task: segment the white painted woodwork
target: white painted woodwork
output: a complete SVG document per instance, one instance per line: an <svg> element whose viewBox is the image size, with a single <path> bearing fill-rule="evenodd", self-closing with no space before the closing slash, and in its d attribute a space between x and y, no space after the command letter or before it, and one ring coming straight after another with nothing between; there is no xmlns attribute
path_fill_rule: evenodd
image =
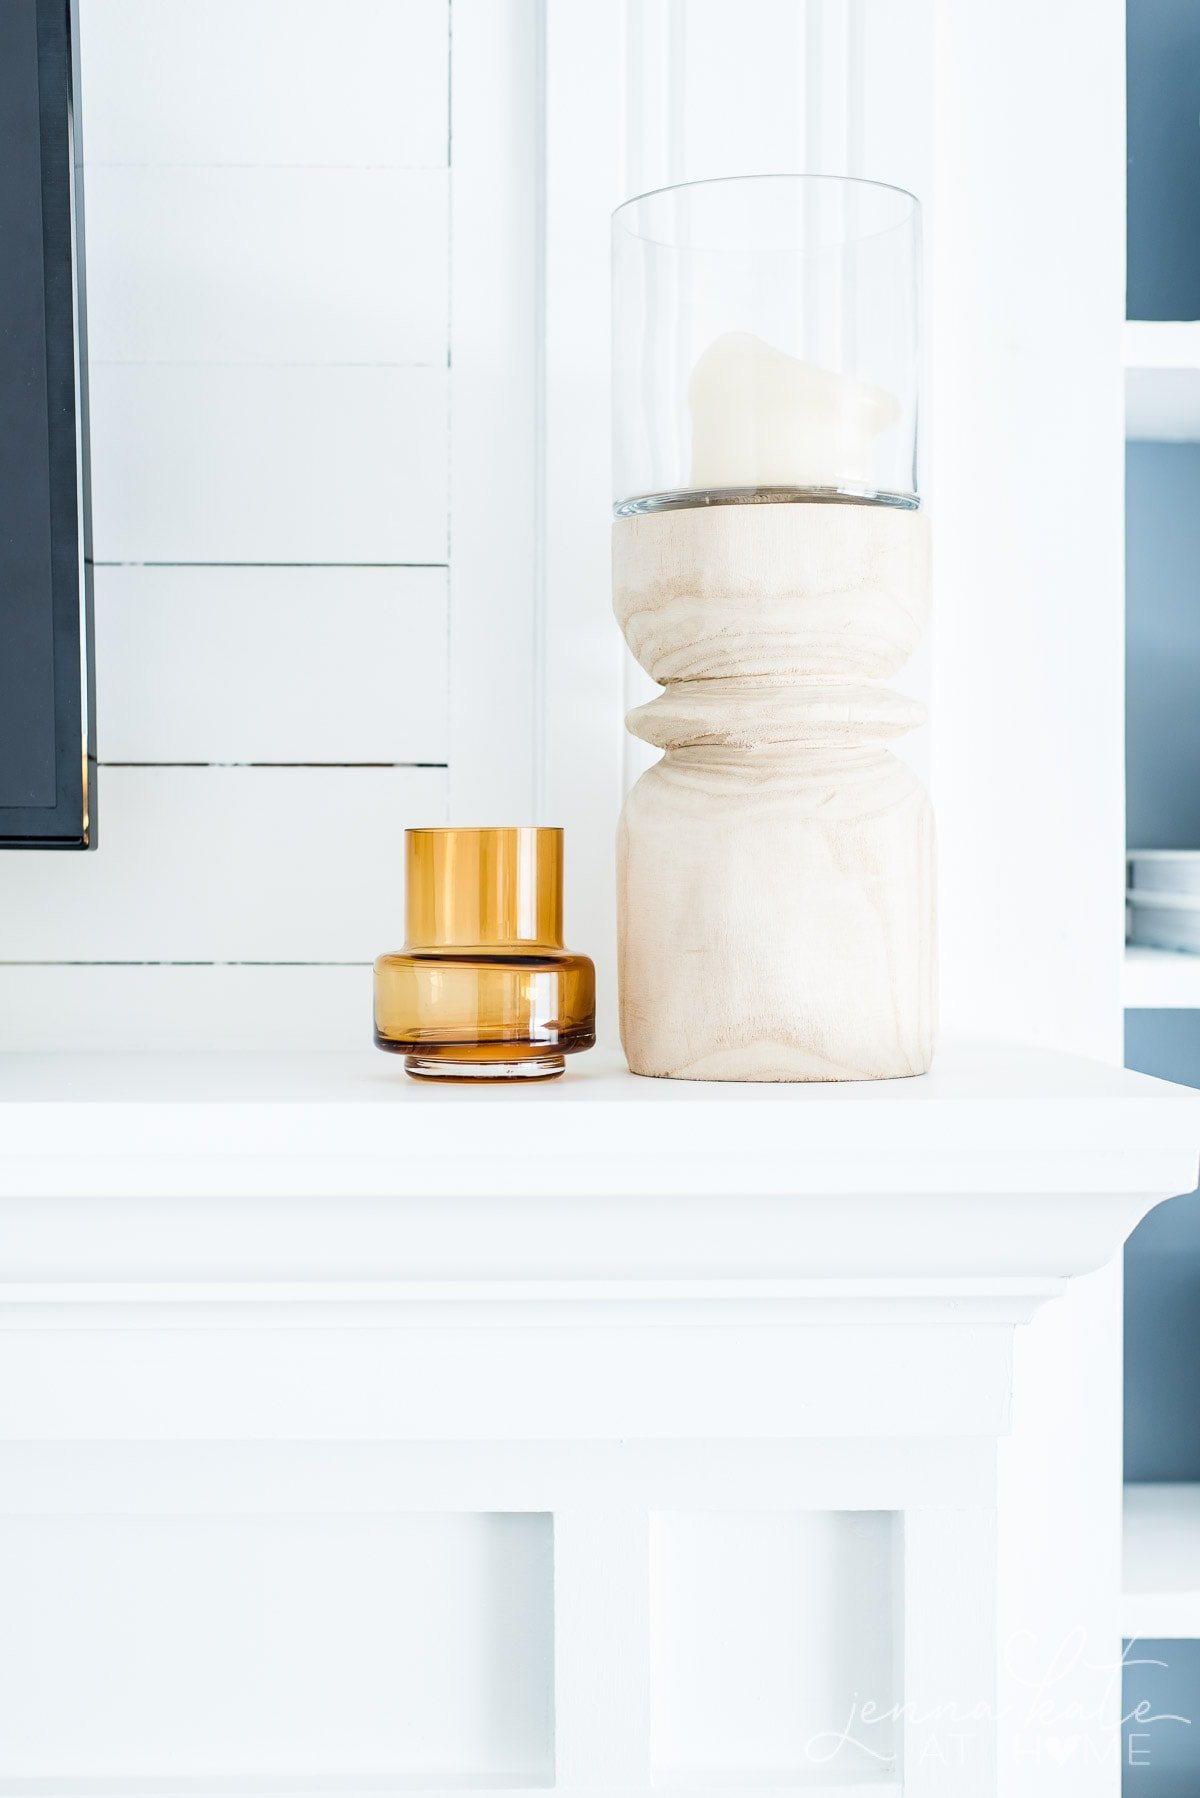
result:
<svg viewBox="0 0 1200 1798"><path fill-rule="evenodd" d="M1124 1009L1200 1009L1200 956L1127 945L1125 952L1123 975Z"/></svg>
<svg viewBox="0 0 1200 1798"><path fill-rule="evenodd" d="M807 1431L825 1441L892 1435L909 1387L918 1395L905 1414L905 1434L926 1439L948 1434L984 1440L1010 1422L1011 1316L972 1326L896 1315L910 1332L903 1357L890 1360L895 1329L797 1313L766 1325L752 1313L731 1325L723 1307L698 1306L696 1318L679 1321L668 1307L628 1316L629 1330L614 1343L603 1308L576 1320L569 1293L556 1318L537 1304L529 1311L452 1309L442 1320L455 1326L414 1337L406 1326L422 1313L351 1289L332 1294L335 1311L315 1314L284 1287L284 1329L251 1303L186 1309L154 1338L154 1365L147 1361L145 1328L160 1329L169 1314L121 1306L121 1324L92 1341L86 1366L61 1330L40 1328L38 1313L22 1311L2 1362L8 1389L0 1400L0 1429L14 1440L145 1438L281 1443L304 1437L335 1443L393 1440L432 1442L540 1438L549 1431L564 1440L719 1441L733 1454L746 1442L792 1440L801 1408ZM803 1343L825 1363L853 1362L843 1378L798 1377L780 1363L797 1348L794 1329L804 1329ZM564 1383L561 1399L548 1408L545 1392L548 1355ZM939 1390L939 1371L950 1358L954 1376ZM865 1363L879 1359L884 1372L868 1376ZM51 1415L43 1395L62 1391ZM172 1393L170 1415L163 1418L163 1390Z"/></svg>
<svg viewBox="0 0 1200 1798"><path fill-rule="evenodd" d="M704 1511L656 1513L651 1520L652 1761L656 1775L723 1785L768 1782L783 1787L815 1777L824 1764L866 1779L895 1773L900 1744L895 1626L904 1609L895 1580L895 1517L882 1511L740 1513ZM856 1706L873 1701L879 1716L841 1739Z"/></svg>
<svg viewBox="0 0 1200 1798"><path fill-rule="evenodd" d="M1155 1196L1190 1189L1199 1159L1200 1096L1156 1079L1058 1053L950 1039L926 1080L890 1083L745 1084L659 1083L630 1075L616 1051L593 1050L532 1102L501 1087L429 1086L403 1078L396 1059L369 1049L355 1055L5 1056L0 1065L6 1152L10 1193L187 1196L207 1190L217 1172L242 1196L389 1194L426 1200L423 1230L438 1230L432 1260L471 1243L479 1278L534 1262L587 1280L625 1277L622 1268L665 1274L681 1246L680 1218L697 1278L981 1277L998 1270L1010 1298L1022 1269L1052 1283L1031 1289L1040 1300L1064 1277L1096 1269ZM349 1210L337 1215L334 1235L306 1242L298 1206L285 1240L259 1239L282 1279L303 1278L298 1269L384 1278L378 1246L354 1245ZM94 1242L133 1278L186 1278L188 1249L177 1224L160 1239L147 1232L99 1232ZM504 1193L509 1209L487 1238L464 1230L447 1199ZM24 1228L36 1230L51 1268L61 1238L46 1207L31 1205ZM569 1191L594 1197L593 1225L583 1229L554 1199ZM28 1166L51 1105L61 1165L46 1151ZM47 1277L8 1246L5 1263L24 1279ZM459 1121L468 1116L487 1129L485 1157ZM249 1204L223 1220L236 1236L254 1220ZM794 1198L787 1242L765 1235L786 1225L785 1209L770 1194ZM839 1199L807 1217L799 1194ZM83 1209L71 1240L80 1256L90 1229ZM606 1236L612 1247L603 1267L595 1259ZM207 1142L218 1156L212 1171L201 1153ZM623 1249L614 1234L619 1224L631 1233ZM155 1254L183 1257L156 1268ZM397 1221L372 1213L385 1231Z"/></svg>
<svg viewBox="0 0 1200 1798"><path fill-rule="evenodd" d="M46 1781L52 1791L78 1779L168 1788L183 1774L207 1791L234 1777L254 1788L282 1779L306 1789L318 1769L341 1768L367 1785L385 1768L400 1782L544 1784L553 1766L550 1731L552 1562L550 1518L537 1514L267 1515L110 1514L7 1517L0 1527L0 1573L7 1616L20 1626L0 1631L0 1673L8 1699L0 1767L6 1784Z"/></svg>
<svg viewBox="0 0 1200 1798"><path fill-rule="evenodd" d="M1124 1534L1121 1630L1126 1639L1200 1638L1200 1486L1184 1484L1135 1484L1124 1487Z"/></svg>
<svg viewBox="0 0 1200 1798"><path fill-rule="evenodd" d="M854 34L847 14L861 13L861 0L850 0L849 6L790 6L777 0L748 0L739 32L729 33L721 0L689 0L670 18L667 55L671 60L668 93L658 92L668 103L672 140L648 143L646 188L668 181L789 170L853 172L853 126L848 116L854 88L847 62ZM652 2L649 13L670 14L671 8ZM667 165L661 170L650 162L656 155ZM763 41L771 43L771 54L763 55Z"/></svg>
<svg viewBox="0 0 1200 1798"><path fill-rule="evenodd" d="M983 1028L1117 1057L1121 1051L1120 969L1123 938L1123 607L1125 178L1125 9L1121 0L1018 1L1002 10L957 0L877 10L908 16L908 47L890 32L891 57L873 64L863 103L869 121L884 89L893 112L907 100L909 139L924 140L928 161L929 380L925 476L936 541L932 793L939 821L943 1017L948 1028ZM1089 78L1067 125L1059 102L1086 40ZM1063 662L1074 642L1086 658L1068 720L1062 711ZM885 178L885 141L875 141L865 172ZM1014 110L1039 125L1012 144Z"/></svg>
<svg viewBox="0 0 1200 1798"><path fill-rule="evenodd" d="M95 572L96 670L100 762L185 763L444 763L448 745L448 615L446 571L434 568L200 567L105 566Z"/></svg>
<svg viewBox="0 0 1200 1798"><path fill-rule="evenodd" d="M541 271L544 242L539 197L543 168L541 34L545 15L528 0L457 0L452 47L451 326L449 506L450 510L450 821L460 825L566 823L538 811L545 694L544 587L541 544L543 459L541 373L544 338ZM566 914L572 934L583 926L568 901ZM575 842L566 849L569 870Z"/></svg>
<svg viewBox="0 0 1200 1798"><path fill-rule="evenodd" d="M449 0L209 0L199 9L189 0L79 0L85 163L437 167L447 162Z"/></svg>
<svg viewBox="0 0 1200 1798"><path fill-rule="evenodd" d="M1033 1394L1012 1379L1014 1336L1031 1335L1156 1199L1194 1180L1200 1098L1146 1078L1047 1052L962 1045L922 1082L780 1089L642 1082L599 1053L545 1092L418 1087L380 1056L7 1056L0 1060L0 1436L0 1665L16 1708L0 1743L0 1789L69 1798L109 1791L361 1794L390 1790L623 1792L786 1790L880 1798L989 1798L996 1788L997 1534L1008 1505L996 1448Z"/></svg>
<svg viewBox="0 0 1200 1798"><path fill-rule="evenodd" d="M66 857L49 850L5 857L0 867L0 908L7 961L265 961L365 961L402 938L403 830L410 825L444 821L445 773L437 769L385 768L112 767L103 771L102 852Z"/></svg>
<svg viewBox="0 0 1200 1798"><path fill-rule="evenodd" d="M383 367L100 364L90 370L94 555L97 562L445 563L447 554L447 374L444 369Z"/></svg>
<svg viewBox="0 0 1200 1798"><path fill-rule="evenodd" d="M1014 1412L1014 1433L999 1444L996 1555L1000 1701L1011 1721L999 1738L997 1793L1007 1797L1118 1794L1121 1772L1114 1711L1104 1707L1119 1689L1121 1641L1119 1619L1121 1520L1122 1267L1119 1256L1070 1286L1059 1305L1043 1308L1015 1341L1013 1381L1025 1396ZM1048 1675L1054 1678L1053 1698L1038 1703Z"/></svg>
<svg viewBox="0 0 1200 1798"><path fill-rule="evenodd" d="M595 960L599 1028L616 1040L616 950L614 845L623 789L622 666L628 655L611 615L611 458L610 255L611 211L633 191L625 174L626 98L636 67L631 48L642 14L656 9L607 0L599 7L550 5L544 9L544 332L543 517L544 665L539 821L566 827L564 887L568 936Z"/></svg>
<svg viewBox="0 0 1200 1798"><path fill-rule="evenodd" d="M617 1500L602 1507L584 1504L554 1512L555 1667L554 1692L555 1775L558 1787L607 1790L643 1786L650 1761L650 1721L652 1676L650 1518L646 1510Z"/></svg>
<svg viewBox="0 0 1200 1798"><path fill-rule="evenodd" d="M1019 1L1000 10L960 0L910 0L866 9L863 173L916 187L926 204L929 375L922 480L936 534L930 788L938 816L941 1009L946 1030L982 1028L1118 1060L1122 1050L1123 822L1124 175L1125 6L1118 0ZM1119 1650L1121 1419L1119 1270L1077 1285L1058 1308L1046 1307L1017 1342L1014 1433L1000 1444L999 1639L1023 1639L1040 1671L1068 1637L1084 1644L1056 1684L1052 1721L1028 1727L1032 1693L1002 1660L999 1699L1010 1722L997 1741L999 1798L1117 1798L1121 1760L1102 1718ZM1080 1736L1057 1760L1045 1737ZM940 1791L956 1791L949 1767Z"/></svg>
<svg viewBox="0 0 1200 1798"><path fill-rule="evenodd" d="M934 827L929 800L912 771L887 752L886 742L922 719L921 707L879 685L904 662L926 619L929 591L928 527L923 514L891 507L811 503L686 508L618 519L613 528L613 608L639 663L666 691L627 717L628 729L666 752L625 798L618 839L618 942L622 1044L635 1074L714 1080L851 1080L922 1075L931 1063L936 1022Z"/></svg>
<svg viewBox="0 0 1200 1798"><path fill-rule="evenodd" d="M70 1050L90 1052L350 1051L369 1041L371 990L369 961L357 963L299 966L292 964L174 964L0 963L0 1050L30 1053ZM398 941L399 911L394 907L389 941Z"/></svg>
<svg viewBox="0 0 1200 1798"><path fill-rule="evenodd" d="M473 1443L348 1442L332 1457L324 1443L224 1444L218 1456L204 1442L126 1442L119 1456L88 1442L0 1443L0 1517L71 1514L70 1478L87 1476L90 1515L156 1515L185 1509L190 1499L195 1514L374 1516L405 1508L421 1513L530 1512L546 1501L555 1515L558 1572L572 1559L575 1578L588 1578L588 1535L595 1543L609 1513L610 1541L622 1536L623 1577L632 1594L635 1562L648 1565L649 1532L632 1527L644 1514L638 1502L652 1485L656 1510L678 1510L693 1502L700 1481L714 1510L750 1512L855 1509L855 1498L866 1494L874 1511L935 1507L948 1492L965 1501L983 1494L994 1475L995 1443L897 1441L881 1461L874 1441L826 1442L823 1455L798 1450L795 1442L742 1444L736 1454L715 1459L710 1441L671 1442L494 1442L486 1459ZM558 1527L567 1499L604 1489L606 1505L582 1504L567 1529ZM641 1623L634 1617L622 1652L632 1652Z"/></svg>
<svg viewBox="0 0 1200 1798"><path fill-rule="evenodd" d="M1126 433L1127 439L1178 442L1200 442L1200 322L1128 321L1125 327L1125 367Z"/></svg>
<svg viewBox="0 0 1200 1798"><path fill-rule="evenodd" d="M85 169L89 362L171 363L445 365L448 339L448 174L438 169L98 165Z"/></svg>
<svg viewBox="0 0 1200 1798"><path fill-rule="evenodd" d="M1011 1714L997 1713L995 1697L1008 1644L1001 1631L995 1573L997 1549L996 1465L994 1459L972 1505L949 1488L938 1502L906 1510L902 1524L902 1577L905 1600L899 1650L906 1707L901 1716L904 1798L961 1798L968 1793L990 1798L997 1790L997 1748L1022 1726ZM974 1579L968 1603L958 1605L954 1628L948 1629L938 1597L966 1568L987 1569L984 1580Z"/></svg>

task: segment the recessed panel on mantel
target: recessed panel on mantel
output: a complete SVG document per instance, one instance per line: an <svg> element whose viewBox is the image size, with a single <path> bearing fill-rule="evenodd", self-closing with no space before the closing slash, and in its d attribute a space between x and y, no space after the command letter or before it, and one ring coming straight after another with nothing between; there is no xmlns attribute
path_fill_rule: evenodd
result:
<svg viewBox="0 0 1200 1798"><path fill-rule="evenodd" d="M99 567L95 576L99 752L102 762L437 763L446 761L448 742L448 607L446 570L401 568Z"/></svg>
<svg viewBox="0 0 1200 1798"><path fill-rule="evenodd" d="M448 340L448 178L445 170L99 166L86 169L88 343L91 362L334 363L445 366Z"/></svg>
<svg viewBox="0 0 1200 1798"><path fill-rule="evenodd" d="M900 1733L891 1709L897 1704L896 1619L899 1606L895 1519L890 1512L849 1512L659 1513L651 1519L651 1605L652 1757L656 1777L674 1785L693 1777L711 1785L835 1785L894 1776Z"/></svg>
<svg viewBox="0 0 1200 1798"><path fill-rule="evenodd" d="M84 92L84 162L332 166L440 166L448 159L449 0L202 0L79 0Z"/></svg>
<svg viewBox="0 0 1200 1798"><path fill-rule="evenodd" d="M0 1691L0 1789L73 1789L77 1780L92 1790L164 1789L297 1789L297 1782L332 1793L358 1787L538 1785L552 1780L552 1548L548 1515L59 1515L0 1519Z"/></svg>
<svg viewBox="0 0 1200 1798"><path fill-rule="evenodd" d="M419 368L130 365L99 364L90 371L93 541L96 562L296 563L445 563L447 558L448 380L446 369Z"/></svg>
<svg viewBox="0 0 1200 1798"><path fill-rule="evenodd" d="M446 774L440 769L385 768L111 767L106 769L103 839L95 855L65 858L50 851L29 852L0 861L0 912L6 961L265 961L369 961L383 948L403 939L403 833L406 826L445 822Z"/></svg>

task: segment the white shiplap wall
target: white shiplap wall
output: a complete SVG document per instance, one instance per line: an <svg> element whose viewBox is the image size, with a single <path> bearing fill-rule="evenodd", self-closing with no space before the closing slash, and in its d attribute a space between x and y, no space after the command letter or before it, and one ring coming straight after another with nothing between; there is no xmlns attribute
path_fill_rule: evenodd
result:
<svg viewBox="0 0 1200 1798"><path fill-rule="evenodd" d="M494 818L530 816L534 736L528 719L490 729L486 675L509 665L475 621L489 602L531 678L532 564L489 577L477 541L522 471L524 443L486 429L500 369L532 390L533 321L521 290L525 258L490 257L485 356L474 345L481 308L468 289L455 300L465 354L457 392L451 326L452 223L465 266L475 266L484 229L508 242L510 219L535 216L521 126L486 116L451 164L451 32L445 0L78 0L84 154L96 617L99 847L95 855L11 854L0 858L0 1042L5 1046L342 1046L369 1039L370 958L402 940L402 829L447 817L453 778L470 806L478 765L501 759L482 782ZM506 7L463 2L460 53L495 68L493 35L523 66L503 90L515 120L533 66ZM469 481L452 477L451 416L456 410L479 426ZM469 719L451 755L455 687ZM464 562L452 567L451 526Z"/></svg>

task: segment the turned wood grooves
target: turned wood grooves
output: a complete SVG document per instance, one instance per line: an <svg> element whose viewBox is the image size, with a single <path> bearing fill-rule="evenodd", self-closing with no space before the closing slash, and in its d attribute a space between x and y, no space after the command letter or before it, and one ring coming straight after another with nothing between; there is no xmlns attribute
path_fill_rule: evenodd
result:
<svg viewBox="0 0 1200 1798"><path fill-rule="evenodd" d="M884 1079L924 1072L932 1058L935 1002L933 818L923 787L885 744L922 721L924 708L881 684L902 666L921 636L929 605L929 535L922 513L883 505L811 502L700 507L617 519L613 531L615 612L638 662L667 690L627 718L631 732L666 751L626 798L619 838L619 961L622 1042L634 1073L719 1080Z"/></svg>

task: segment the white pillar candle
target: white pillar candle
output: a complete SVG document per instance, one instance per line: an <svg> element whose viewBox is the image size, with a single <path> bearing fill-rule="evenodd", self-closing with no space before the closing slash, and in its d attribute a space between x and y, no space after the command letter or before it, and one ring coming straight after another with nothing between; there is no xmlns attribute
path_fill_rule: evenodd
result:
<svg viewBox="0 0 1200 1798"><path fill-rule="evenodd" d="M727 333L714 340L697 360L688 385L693 430L692 486L696 489L872 486L875 438L898 421L900 410L897 400L883 390L784 353L749 333Z"/></svg>

